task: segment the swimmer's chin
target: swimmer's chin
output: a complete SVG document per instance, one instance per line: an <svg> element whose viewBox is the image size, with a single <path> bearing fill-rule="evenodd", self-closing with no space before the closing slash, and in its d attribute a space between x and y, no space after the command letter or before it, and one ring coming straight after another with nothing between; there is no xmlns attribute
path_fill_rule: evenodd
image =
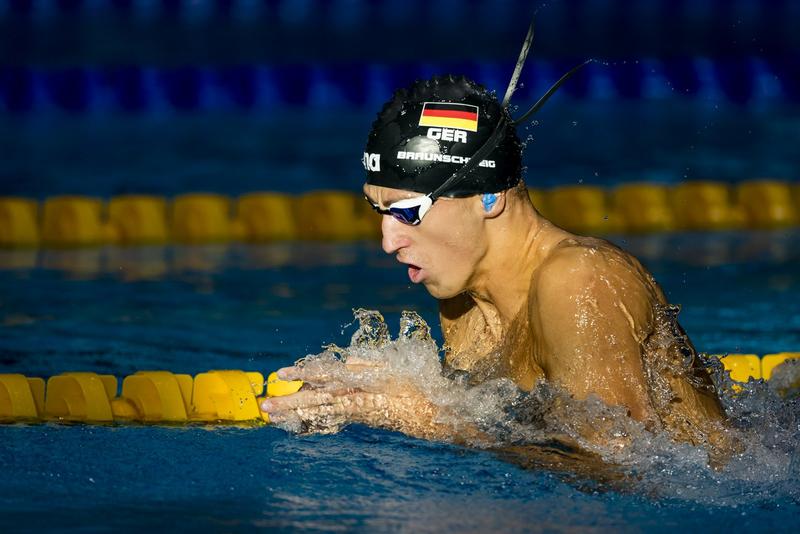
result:
<svg viewBox="0 0 800 534"><path fill-rule="evenodd" d="M464 289L458 289L444 288L435 282L429 279L425 279L422 283L431 296L438 300L446 300L457 296L465 291Z"/></svg>

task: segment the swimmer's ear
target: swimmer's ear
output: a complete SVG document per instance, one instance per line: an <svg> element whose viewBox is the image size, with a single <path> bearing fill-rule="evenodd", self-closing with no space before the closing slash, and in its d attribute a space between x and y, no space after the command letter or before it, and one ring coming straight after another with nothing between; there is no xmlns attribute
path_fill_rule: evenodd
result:
<svg viewBox="0 0 800 534"><path fill-rule="evenodd" d="M500 215L504 211L506 200L505 191L492 194L487 194L479 196L481 207L481 211L484 218L494 218Z"/></svg>

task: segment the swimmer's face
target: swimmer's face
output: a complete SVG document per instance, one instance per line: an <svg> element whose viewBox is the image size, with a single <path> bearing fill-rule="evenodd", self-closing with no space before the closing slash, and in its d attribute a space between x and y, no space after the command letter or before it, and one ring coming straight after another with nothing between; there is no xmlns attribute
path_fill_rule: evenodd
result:
<svg viewBox="0 0 800 534"><path fill-rule="evenodd" d="M440 198L434 203L419 225L413 226L402 223L390 215L382 215L382 248L388 254L396 254L397 260L408 266L408 277L414 283L422 283L433 297L440 299L453 297L467 289L476 272L476 267L487 249L483 226L483 210L478 196L460 199ZM420 193L366 184L363 189L369 201L385 209L392 203L403 199L418 197Z"/></svg>

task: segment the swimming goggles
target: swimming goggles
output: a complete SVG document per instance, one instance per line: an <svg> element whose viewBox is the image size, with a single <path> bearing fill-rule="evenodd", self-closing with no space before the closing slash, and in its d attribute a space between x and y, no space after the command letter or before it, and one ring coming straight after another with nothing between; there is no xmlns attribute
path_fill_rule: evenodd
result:
<svg viewBox="0 0 800 534"><path fill-rule="evenodd" d="M512 119L509 113L504 113L489 138L461 168L455 172L435 190L429 194L402 200L390 204L388 208L384 209L365 198L379 214L390 215L402 223L414 226L420 224L423 217L430 209L433 203L447 191L465 179L474 168L497 147L504 137L509 126L516 126L526 121L537 112L554 93L571 77L581 68L594 60L590 59L573 68L565 74L530 108L520 118ZM511 99L517 87L523 66L531 46L534 34L534 20L532 20L508 86L501 105L507 110Z"/></svg>
<svg viewBox="0 0 800 534"><path fill-rule="evenodd" d="M431 194L415 197L401 200L391 203L386 210L369 200L365 195L365 198L376 212L382 215L389 215L406 225L415 226L419 224L424 216L430 209L435 199L433 199Z"/></svg>

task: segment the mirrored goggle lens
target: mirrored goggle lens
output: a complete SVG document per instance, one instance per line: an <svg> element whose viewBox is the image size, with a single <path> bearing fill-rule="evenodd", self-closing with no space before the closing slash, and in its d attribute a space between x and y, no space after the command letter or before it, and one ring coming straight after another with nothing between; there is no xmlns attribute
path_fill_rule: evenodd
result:
<svg viewBox="0 0 800 534"><path fill-rule="evenodd" d="M394 218L405 224L412 225L416 225L420 223L419 212L421 206L414 206L405 208L391 207L388 210Z"/></svg>

